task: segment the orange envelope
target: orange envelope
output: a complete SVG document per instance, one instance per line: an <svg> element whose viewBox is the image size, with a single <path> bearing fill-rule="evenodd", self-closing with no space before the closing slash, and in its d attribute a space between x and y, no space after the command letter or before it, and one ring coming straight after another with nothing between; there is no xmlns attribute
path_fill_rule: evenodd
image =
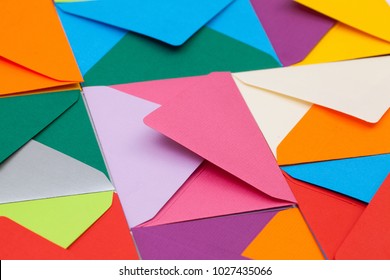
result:
<svg viewBox="0 0 390 280"><path fill-rule="evenodd" d="M348 115L319 106L313 105L305 115L283 140L277 148L277 157L279 165L285 165L339 159L390 153L390 113L388 110L377 123L368 123Z"/></svg>
<svg viewBox="0 0 390 280"><path fill-rule="evenodd" d="M245 257L258 260L262 259L293 260L323 260L324 258L321 251L303 218L298 208L292 208L278 212L273 218L245 250L241 255Z"/></svg>
<svg viewBox="0 0 390 280"><path fill-rule="evenodd" d="M15 1L9 0L2 0L0 4L1 17L0 18L1 41L0 48L0 75L1 79L0 88L0 95L4 95L54 87L80 82L83 80L58 17L54 6L51 0L32 1L26 0Z"/></svg>
<svg viewBox="0 0 390 280"><path fill-rule="evenodd" d="M311 185L307 183L296 180L284 173L288 183L298 201L299 208L323 251L328 259L333 259L337 250L340 246L363 212L366 207L364 203L334 192Z"/></svg>
<svg viewBox="0 0 390 280"><path fill-rule="evenodd" d="M339 249L336 254L336 259L379 259L390 260L390 240L389 236L390 230L390 176L388 176L351 231Z"/></svg>

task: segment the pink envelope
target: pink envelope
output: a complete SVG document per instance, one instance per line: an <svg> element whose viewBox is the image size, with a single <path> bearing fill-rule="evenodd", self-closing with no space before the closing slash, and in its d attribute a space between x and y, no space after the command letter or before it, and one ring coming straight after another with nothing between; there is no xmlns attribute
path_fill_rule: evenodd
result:
<svg viewBox="0 0 390 280"><path fill-rule="evenodd" d="M218 216L252 211L287 206L293 203L273 198L254 188L238 178L209 162L205 161L178 190L166 203L153 219L141 225L146 226L158 225ZM164 104L182 92L198 84L207 83L210 78L209 76L190 77L116 85L110 87L122 92L137 96L159 104Z"/></svg>
<svg viewBox="0 0 390 280"><path fill-rule="evenodd" d="M230 73L212 73L181 93L176 95L143 119L146 124L177 142L229 173L235 176L265 194L275 199L295 203L296 201L286 181L283 176L267 143L244 100L233 80Z"/></svg>

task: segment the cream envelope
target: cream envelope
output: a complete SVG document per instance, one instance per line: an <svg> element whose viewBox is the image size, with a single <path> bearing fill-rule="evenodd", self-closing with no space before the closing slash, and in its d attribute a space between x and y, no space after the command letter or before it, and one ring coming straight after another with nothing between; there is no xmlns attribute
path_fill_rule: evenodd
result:
<svg viewBox="0 0 390 280"><path fill-rule="evenodd" d="M20 1L4 0L0 4L1 17L0 18L1 42L0 47L0 75L1 79L0 88L0 95L10 94L56 87L81 82L82 78L72 52L57 15L52 0L34 1L24 0Z"/></svg>
<svg viewBox="0 0 390 280"><path fill-rule="evenodd" d="M355 1L343 0L329 0L325 1L319 0L294 0L297 2L337 20L343 23L362 31L386 41L390 42L390 31L389 27L390 23L390 6L386 0Z"/></svg>
<svg viewBox="0 0 390 280"><path fill-rule="evenodd" d="M390 65L390 57L385 56L358 60L299 66L293 66L284 68L234 73L233 76L251 111L275 155L277 147L310 109L313 103L351 116L359 122L364 123L377 123L389 108L390 100L388 93L390 89L390 85L387 81L387 75L385 71Z"/></svg>

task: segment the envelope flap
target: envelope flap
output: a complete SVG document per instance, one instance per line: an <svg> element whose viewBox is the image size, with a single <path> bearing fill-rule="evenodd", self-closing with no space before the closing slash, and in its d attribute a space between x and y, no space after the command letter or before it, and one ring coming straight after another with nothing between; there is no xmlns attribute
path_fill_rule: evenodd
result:
<svg viewBox="0 0 390 280"><path fill-rule="evenodd" d="M110 207L112 202L113 192L100 192L98 193L70 196L55 198L12 203L4 204L0 204L0 216L5 216L26 228L62 247L66 248L72 244L85 231Z"/></svg>
<svg viewBox="0 0 390 280"><path fill-rule="evenodd" d="M2 39L0 46L0 56L11 62L19 65L27 69L48 77L61 81L83 81L72 52L57 15L53 4L51 0L34 1L24 0L19 1L5 0L0 2L0 9L2 12L0 19L0 36Z"/></svg>
<svg viewBox="0 0 390 280"><path fill-rule="evenodd" d="M269 147L229 73L212 73L200 83L177 96L147 116L144 120L146 124L169 137L225 170L263 192L275 198L294 202L295 200L278 167Z"/></svg>
<svg viewBox="0 0 390 280"><path fill-rule="evenodd" d="M2 144L0 151L0 163L7 158L13 153L20 148L32 138L62 114L70 107L77 102L80 96L79 91L67 91L42 94L36 94L23 96L0 98L0 127L0 141Z"/></svg>
<svg viewBox="0 0 390 280"><path fill-rule="evenodd" d="M352 2L348 0L329 0L325 1L321 0L294 0L297 2L346 24L377 37L390 42L390 30L388 27L390 24L390 6L385 0L355 1Z"/></svg>
<svg viewBox="0 0 390 280"><path fill-rule="evenodd" d="M197 31L224 8L234 0L216 0L212 1L204 0L193 0L189 1L175 0L156 1L152 0L101 0L99 1L92 1L68 3L56 4L65 12L87 18L148 36L175 46L181 45Z"/></svg>
<svg viewBox="0 0 390 280"><path fill-rule="evenodd" d="M383 70L390 68L390 56L384 56L357 60L298 66L235 73L234 76L246 84L262 89L319 105L350 115L368 122L374 123L378 121L388 109L390 104L390 84L388 81L388 72Z"/></svg>

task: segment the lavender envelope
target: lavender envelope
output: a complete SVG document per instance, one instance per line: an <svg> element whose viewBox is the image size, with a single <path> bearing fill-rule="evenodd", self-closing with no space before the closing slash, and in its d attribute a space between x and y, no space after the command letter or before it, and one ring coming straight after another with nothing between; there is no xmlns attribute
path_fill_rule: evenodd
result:
<svg viewBox="0 0 390 280"><path fill-rule="evenodd" d="M308 54L329 30L335 24L334 20L322 15L296 3L291 0L251 0L252 5L260 20L282 64L286 66L297 63L304 59Z"/></svg>
<svg viewBox="0 0 390 280"><path fill-rule="evenodd" d="M157 226L136 228L132 229L135 240L142 259L213 259L217 260L238 259L247 259L240 255L250 243L267 224L278 211L269 211L267 212L258 212L207 219Z"/></svg>
<svg viewBox="0 0 390 280"><path fill-rule="evenodd" d="M107 87L85 87L84 92L94 125L115 187L121 200L128 223L131 228L152 218L166 202L196 169L203 160L188 150L143 124L142 120L147 114L156 109L159 105L121 92Z"/></svg>

